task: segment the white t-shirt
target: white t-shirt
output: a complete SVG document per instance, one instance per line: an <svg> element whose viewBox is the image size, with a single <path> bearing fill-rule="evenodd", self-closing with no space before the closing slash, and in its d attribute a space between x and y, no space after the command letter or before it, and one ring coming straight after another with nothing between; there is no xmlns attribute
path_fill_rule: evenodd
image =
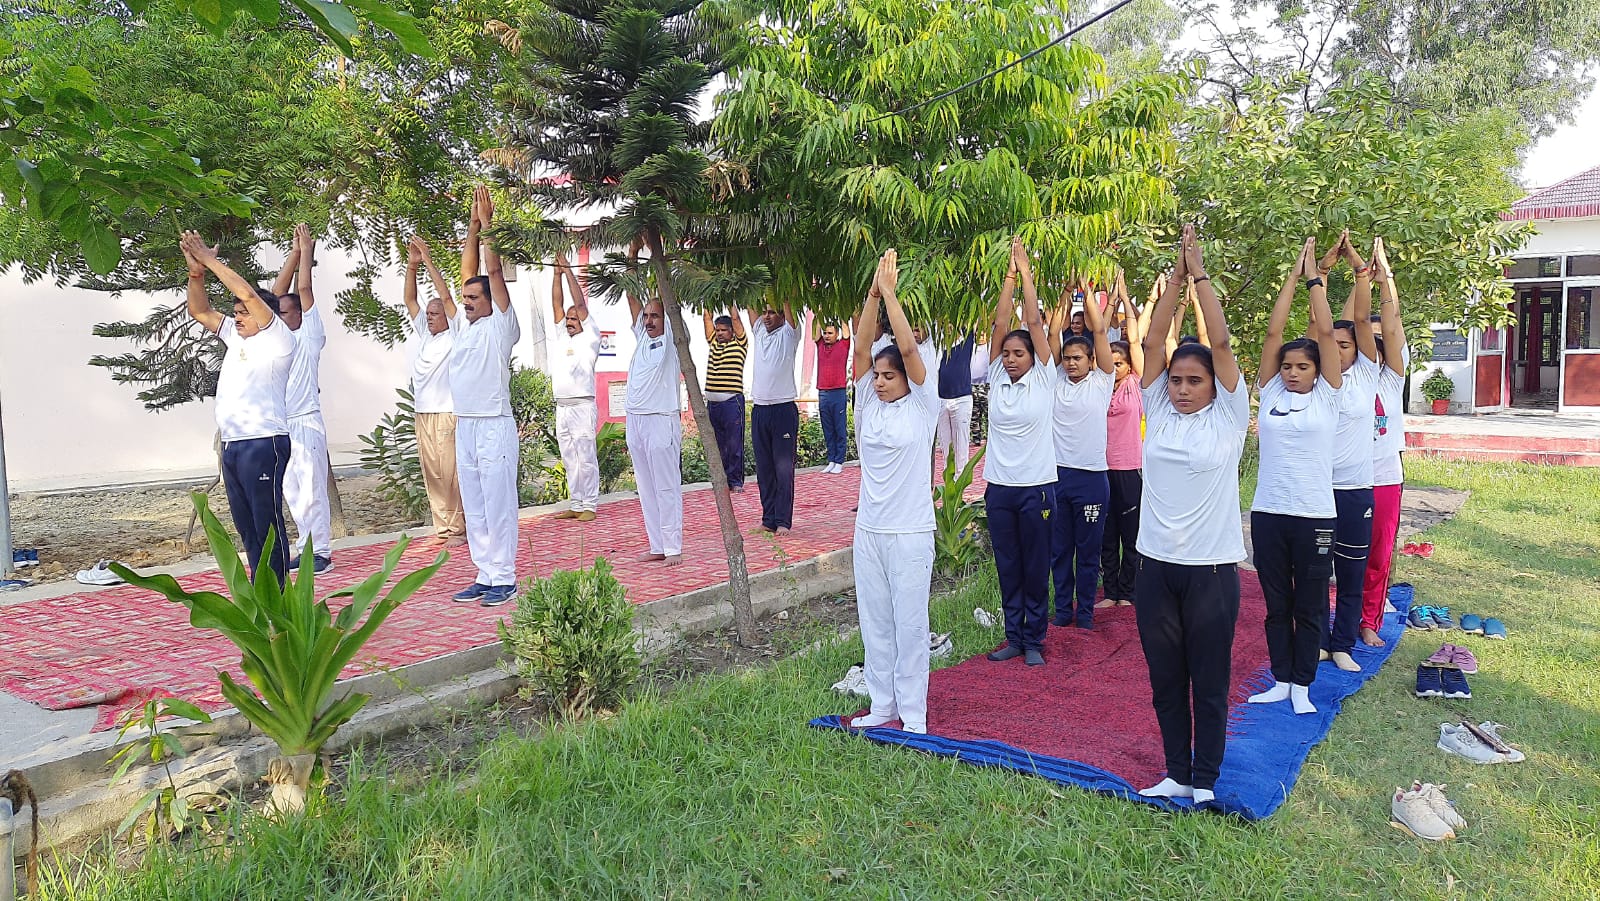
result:
<svg viewBox="0 0 1600 901"><path fill-rule="evenodd" d="M670 322L663 317L663 332L659 337L651 338L646 334L642 312L632 328L637 344L630 362L626 389L625 412L629 414L679 414L680 408L678 384L681 370L673 340Z"/></svg>
<svg viewBox="0 0 1600 901"><path fill-rule="evenodd" d="M987 383L990 358L989 353L989 346L986 342L981 344L975 344L971 359L971 380L974 385Z"/></svg>
<svg viewBox="0 0 1600 901"><path fill-rule="evenodd" d="M1388 365L1381 365L1375 408L1373 485L1389 485L1404 484L1404 475L1401 457L1405 447L1404 413L1403 404L1404 376L1395 372ZM1409 370L1411 357L1408 345L1403 351L1404 368Z"/></svg>
<svg viewBox="0 0 1600 901"><path fill-rule="evenodd" d="M1380 364L1358 352L1355 363L1343 373L1339 395L1337 428L1334 439L1332 476L1334 489L1339 490L1372 488L1373 484L1373 468L1372 425L1369 419L1375 403Z"/></svg>
<svg viewBox="0 0 1600 901"><path fill-rule="evenodd" d="M930 466L930 454L941 403L938 396L936 374L929 374L921 386L913 384L909 395L889 404L879 399L873 387L874 377L870 372L856 381L855 419L861 468L859 504L856 525L865 531L877 533L906 533L931 532L935 527Z"/></svg>
<svg viewBox="0 0 1600 901"><path fill-rule="evenodd" d="M288 376L296 346L291 330L275 316L269 326L248 339L241 337L233 317L226 317L217 333L226 348L218 380L216 398L216 420L222 441L226 442L253 439L288 434L286 396Z"/></svg>
<svg viewBox="0 0 1600 901"><path fill-rule="evenodd" d="M320 356L326 344L326 334L319 307L315 306L302 313L302 323L300 329L290 331L296 345L289 372L286 393L286 410L290 417L309 415L320 412L319 368Z"/></svg>
<svg viewBox="0 0 1600 901"><path fill-rule="evenodd" d="M1312 518L1332 518L1336 516L1332 483L1333 449L1338 423L1341 391L1329 385L1323 377L1317 377L1310 392L1295 395L1286 388L1281 377L1276 375L1261 389L1258 422L1260 461L1252 511Z"/></svg>
<svg viewBox="0 0 1600 901"><path fill-rule="evenodd" d="M1248 386L1242 376L1231 394L1218 382L1215 402L1192 414L1181 414L1169 400L1166 372L1162 371L1154 384L1142 390L1146 422L1141 520L1136 549L1141 555L1179 565L1215 565L1239 563L1245 559L1239 498L1238 470L1250 418Z"/></svg>
<svg viewBox="0 0 1600 901"><path fill-rule="evenodd" d="M988 439L984 467L984 477L987 482L1008 486L1025 487L1056 483L1054 439L1052 425L1058 369L1046 361L1036 358L1034 364L1020 381L1013 382L998 358L991 363L989 373L990 381Z"/></svg>
<svg viewBox="0 0 1600 901"><path fill-rule="evenodd" d="M436 335L429 332L425 309L410 321L415 336L411 372L414 412L419 413L454 413L449 370L449 362L454 340L453 331L448 327Z"/></svg>
<svg viewBox="0 0 1600 901"><path fill-rule="evenodd" d="M553 395L558 400L594 398L596 393L595 372L602 338L591 314L582 321L582 328L576 336L569 335L564 321L553 324L553 333L550 337L549 367L551 371Z"/></svg>
<svg viewBox="0 0 1600 901"><path fill-rule="evenodd" d="M768 330L764 323L758 323L751 332L751 351L754 361L751 398L753 404L768 405L794 402L797 397L795 374L796 356L800 341L799 331L786 321L775 330Z"/></svg>
<svg viewBox="0 0 1600 901"><path fill-rule="evenodd" d="M458 307L457 315L449 321L454 341L449 358L449 376L454 412L457 416L512 416L509 392L510 365L513 349L521 334L513 306L501 311L496 304L492 313L469 323L464 311Z"/></svg>
<svg viewBox="0 0 1600 901"><path fill-rule="evenodd" d="M1091 471L1104 471L1108 468L1106 459L1107 441L1106 419L1115 385L1115 375L1094 367L1080 382L1073 383L1061 366L1056 382L1053 418L1053 436L1056 466Z"/></svg>

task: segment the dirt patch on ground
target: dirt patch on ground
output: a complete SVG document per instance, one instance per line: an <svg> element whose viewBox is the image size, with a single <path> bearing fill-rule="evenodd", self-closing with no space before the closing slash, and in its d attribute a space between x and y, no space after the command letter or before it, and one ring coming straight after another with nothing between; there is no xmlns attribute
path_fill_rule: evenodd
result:
<svg viewBox="0 0 1600 901"><path fill-rule="evenodd" d="M137 488L77 493L20 494L11 503L14 546L39 550L40 565L20 571L19 576L42 583L74 578L78 570L90 567L103 558L138 567L169 565L208 552L204 535L196 525L192 544L186 541L192 509L189 492L208 487L203 483L186 486ZM392 532L424 524L418 520L409 520L379 494L377 476L350 476L337 480L343 506L345 532L335 523L335 537ZM225 492L218 485L209 492L211 508L225 524L231 523Z"/></svg>

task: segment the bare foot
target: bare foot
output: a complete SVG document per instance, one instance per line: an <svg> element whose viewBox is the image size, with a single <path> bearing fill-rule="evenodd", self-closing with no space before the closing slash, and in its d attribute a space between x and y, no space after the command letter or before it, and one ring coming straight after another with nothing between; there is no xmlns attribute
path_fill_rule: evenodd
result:
<svg viewBox="0 0 1600 901"><path fill-rule="evenodd" d="M443 542L443 546L448 549L458 548L467 545L467 539L460 537L453 537Z"/></svg>
<svg viewBox="0 0 1600 901"><path fill-rule="evenodd" d="M1120 607L1126 607L1133 606L1133 602L1128 600L1118 600L1116 604Z"/></svg>
<svg viewBox="0 0 1600 901"><path fill-rule="evenodd" d="M1376 631L1369 628L1363 627L1360 633L1362 643L1368 646L1375 647L1381 647L1385 645L1385 641L1379 635Z"/></svg>
<svg viewBox="0 0 1600 901"><path fill-rule="evenodd" d="M647 553L639 557L640 562L659 562L667 559L666 555L658 553Z"/></svg>
<svg viewBox="0 0 1600 901"><path fill-rule="evenodd" d="M1115 606L1118 602L1116 600L1107 598L1100 601L1094 604L1095 609L1101 609Z"/></svg>
<svg viewBox="0 0 1600 901"><path fill-rule="evenodd" d="M667 555L663 558L666 565L673 566L683 564L682 554L676 554L674 555Z"/></svg>
<svg viewBox="0 0 1600 901"><path fill-rule="evenodd" d="M574 510L569 509L556 514L555 514L553 518L558 519L575 519L579 516L579 512Z"/></svg>
<svg viewBox="0 0 1600 901"><path fill-rule="evenodd" d="M787 527L778 527L775 532L776 535L781 536L789 534L791 530Z"/></svg>

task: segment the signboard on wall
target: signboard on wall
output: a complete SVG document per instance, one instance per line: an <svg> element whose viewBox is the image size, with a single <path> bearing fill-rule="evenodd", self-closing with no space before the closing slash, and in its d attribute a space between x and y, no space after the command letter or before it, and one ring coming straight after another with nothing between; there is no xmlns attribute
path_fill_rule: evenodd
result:
<svg viewBox="0 0 1600 901"><path fill-rule="evenodd" d="M1434 329L1431 361L1436 362L1462 362L1468 359L1467 338L1454 329Z"/></svg>
<svg viewBox="0 0 1600 901"><path fill-rule="evenodd" d="M616 332L613 330L600 330L600 343L599 356L604 357L616 357Z"/></svg>

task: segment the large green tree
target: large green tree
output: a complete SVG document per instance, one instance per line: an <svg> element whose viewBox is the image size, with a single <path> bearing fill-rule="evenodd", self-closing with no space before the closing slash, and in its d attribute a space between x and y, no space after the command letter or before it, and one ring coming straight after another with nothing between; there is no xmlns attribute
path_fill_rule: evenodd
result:
<svg viewBox="0 0 1600 901"><path fill-rule="evenodd" d="M657 295L669 320L691 407L707 454L728 565L736 634L743 645L756 641L744 547L690 346L683 308L687 293L698 297L739 278L740 269L722 262L715 274L694 262L689 251L720 230L716 206L719 191L732 186L727 167L708 153L709 125L696 114L713 77L724 70L738 45L742 6L720 0L548 0L547 5L499 30L504 44L518 55L517 77L504 87L503 146L493 155L522 196L536 201L546 217L537 231L522 230L519 250L506 253L536 263L551 249L608 248L642 244L650 252L647 270L633 254L615 253L588 268L594 283L614 301L624 292ZM576 226L557 217L575 215Z"/></svg>
<svg viewBox="0 0 1600 901"><path fill-rule="evenodd" d="M728 243L755 245L748 252L771 267L773 293L836 318L855 312L879 255L891 245L901 252L900 296L913 317L963 328L988 319L1013 234L1022 234L1045 279L1061 285L1071 273L1106 277L1116 262L1112 245L1130 228L1175 215L1163 169L1172 161L1169 125L1186 81L1182 75L1131 72L1116 82L1108 77L1101 57L1083 43L1060 44L951 96L931 99L1046 44L1065 27L1060 17L1026 0L978 0L962 3L907 4L889 0L849 0L829 5L773 0L747 27L752 52L732 73L733 88L722 98L716 128L730 155L747 165L754 191L736 202L744 213Z"/></svg>
<svg viewBox="0 0 1600 901"><path fill-rule="evenodd" d="M496 45L481 34L489 5L481 0L440 0L418 21L440 52L429 58L415 56L401 40L378 30L363 34L360 57L351 60L310 27L269 27L243 17L219 36L181 13L155 6L138 16L111 0L58 0L47 7L0 18L19 52L17 65L32 73L60 68L118 73L96 87L107 109L138 109L183 148L200 172L224 172L229 189L254 200L219 206L208 197L141 194L139 184L56 169L41 196L55 201L41 221L26 204L0 207L0 265L19 263L27 279L50 277L96 290L160 292L182 288L185 269L174 238L179 227L200 229L247 276L261 279L257 248L284 244L295 221L310 221L328 245L345 249L362 262L352 274L358 287L336 298L346 324L385 341L401 335L399 318L372 294L372 280L407 234L453 235L465 205L455 198L488 141ZM155 410L207 396L213 391L220 347L186 317L181 296L140 322L102 324L96 333L140 344L131 352L95 358L118 379L142 387L141 400ZM109 271L76 253L74 223L113 215L122 234L121 253ZM95 192L109 184L122 192L108 199Z"/></svg>

